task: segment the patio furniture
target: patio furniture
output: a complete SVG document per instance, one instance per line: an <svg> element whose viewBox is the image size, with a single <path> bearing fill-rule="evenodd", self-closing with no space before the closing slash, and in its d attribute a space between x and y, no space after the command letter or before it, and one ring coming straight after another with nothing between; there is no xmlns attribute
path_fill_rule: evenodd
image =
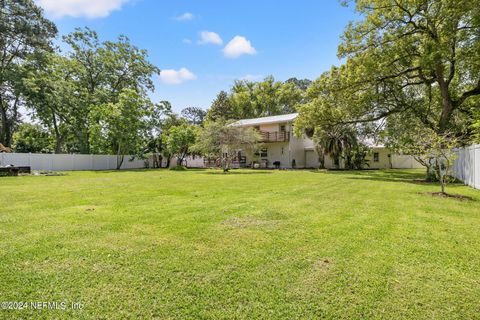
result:
<svg viewBox="0 0 480 320"><path fill-rule="evenodd" d="M5 167L0 167L0 176L18 176L19 170L19 168L17 167L12 166L9 166Z"/></svg>

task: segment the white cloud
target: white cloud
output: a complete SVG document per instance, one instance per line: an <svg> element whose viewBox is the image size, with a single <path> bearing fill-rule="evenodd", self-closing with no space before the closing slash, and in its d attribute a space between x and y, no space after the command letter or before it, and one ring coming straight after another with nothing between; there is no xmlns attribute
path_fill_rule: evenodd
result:
<svg viewBox="0 0 480 320"><path fill-rule="evenodd" d="M240 78L240 80L254 81L258 81L263 79L264 77L263 75L257 74L247 74Z"/></svg>
<svg viewBox="0 0 480 320"><path fill-rule="evenodd" d="M230 58L237 58L242 55L245 54L253 55L257 52L255 48L252 46L250 41L244 37L243 36L239 36L237 35L227 44L223 50L225 57Z"/></svg>
<svg viewBox="0 0 480 320"><path fill-rule="evenodd" d="M175 20L180 21L188 21L193 19L194 17L194 15L193 14L189 12L186 12L178 16L174 17Z"/></svg>
<svg viewBox="0 0 480 320"><path fill-rule="evenodd" d="M170 69L162 70L160 73L160 79L163 83L168 84L174 85L183 83L190 80L194 80L198 77L186 68L183 67L178 70Z"/></svg>
<svg viewBox="0 0 480 320"><path fill-rule="evenodd" d="M223 44L223 40L221 38L217 33L209 31L203 31L200 33L200 37L199 44L206 44L211 43L219 45Z"/></svg>
<svg viewBox="0 0 480 320"><path fill-rule="evenodd" d="M188 38L185 38L181 41L186 44L191 44L192 42L192 40Z"/></svg>
<svg viewBox="0 0 480 320"><path fill-rule="evenodd" d="M120 9L124 3L128 2L130 0L36 0L37 4L43 8L46 12L56 18L60 18L66 16L76 17L99 18L108 16L112 11Z"/></svg>

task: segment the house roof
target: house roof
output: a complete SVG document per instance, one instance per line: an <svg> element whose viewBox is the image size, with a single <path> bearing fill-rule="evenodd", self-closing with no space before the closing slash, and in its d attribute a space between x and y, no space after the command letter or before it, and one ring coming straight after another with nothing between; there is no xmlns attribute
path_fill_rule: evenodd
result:
<svg viewBox="0 0 480 320"><path fill-rule="evenodd" d="M239 126L243 126L258 125L263 124L278 123L289 122L294 120L298 115L298 113L291 113L293 114L288 114L275 116L263 117L259 118L245 119L239 120L233 123L232 125Z"/></svg>

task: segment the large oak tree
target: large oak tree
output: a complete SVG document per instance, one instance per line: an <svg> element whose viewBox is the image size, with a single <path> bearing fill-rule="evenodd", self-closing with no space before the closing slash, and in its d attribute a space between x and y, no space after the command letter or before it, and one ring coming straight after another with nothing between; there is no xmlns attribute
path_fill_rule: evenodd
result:
<svg viewBox="0 0 480 320"><path fill-rule="evenodd" d="M479 108L480 86L480 7L478 1L464 0L357 0L356 9L363 19L349 24L342 38L338 56L346 60L342 66L333 68L314 82L309 90L312 102L303 106L298 124L305 127L312 127L328 123L351 123L358 124L371 123L381 128L385 123L394 121L429 128L440 135L449 132L468 139L468 125L474 111Z"/></svg>
<svg viewBox="0 0 480 320"><path fill-rule="evenodd" d="M0 142L7 146L10 145L14 127L18 122L20 117L19 108L24 101L22 97L21 89L22 71L22 64L28 59L40 60L45 52L52 50L51 41L57 32L55 25L44 17L41 9L30 0L0 0Z"/></svg>

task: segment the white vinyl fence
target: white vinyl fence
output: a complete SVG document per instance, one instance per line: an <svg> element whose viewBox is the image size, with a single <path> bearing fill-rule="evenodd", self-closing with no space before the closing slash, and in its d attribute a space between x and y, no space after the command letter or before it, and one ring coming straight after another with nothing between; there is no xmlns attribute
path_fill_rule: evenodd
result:
<svg viewBox="0 0 480 320"><path fill-rule="evenodd" d="M200 156L188 156L183 160L183 165L189 168L203 168L205 167L204 162L204 158ZM170 160L170 168L175 167L177 164L177 158L173 156ZM166 167L167 165L167 158L163 156L162 163L162 167ZM152 160L150 160L150 164L153 164Z"/></svg>
<svg viewBox="0 0 480 320"><path fill-rule="evenodd" d="M395 169L416 169L425 168L422 164L416 161L413 156L409 155L407 155L393 154L391 160L392 158L392 168Z"/></svg>
<svg viewBox="0 0 480 320"><path fill-rule="evenodd" d="M96 155L74 154L45 154L23 153L0 153L0 166L14 165L17 166L30 166L32 170L60 171L81 170L111 170L116 169L117 161L117 157L114 155ZM145 161L137 158L132 161L131 162L132 156L125 156L121 169L130 169L145 168Z"/></svg>
<svg viewBox="0 0 480 320"><path fill-rule="evenodd" d="M480 189L480 144L478 144L463 148L458 149L458 156L453 165L453 170L455 177L461 180L466 184L476 189Z"/></svg>

